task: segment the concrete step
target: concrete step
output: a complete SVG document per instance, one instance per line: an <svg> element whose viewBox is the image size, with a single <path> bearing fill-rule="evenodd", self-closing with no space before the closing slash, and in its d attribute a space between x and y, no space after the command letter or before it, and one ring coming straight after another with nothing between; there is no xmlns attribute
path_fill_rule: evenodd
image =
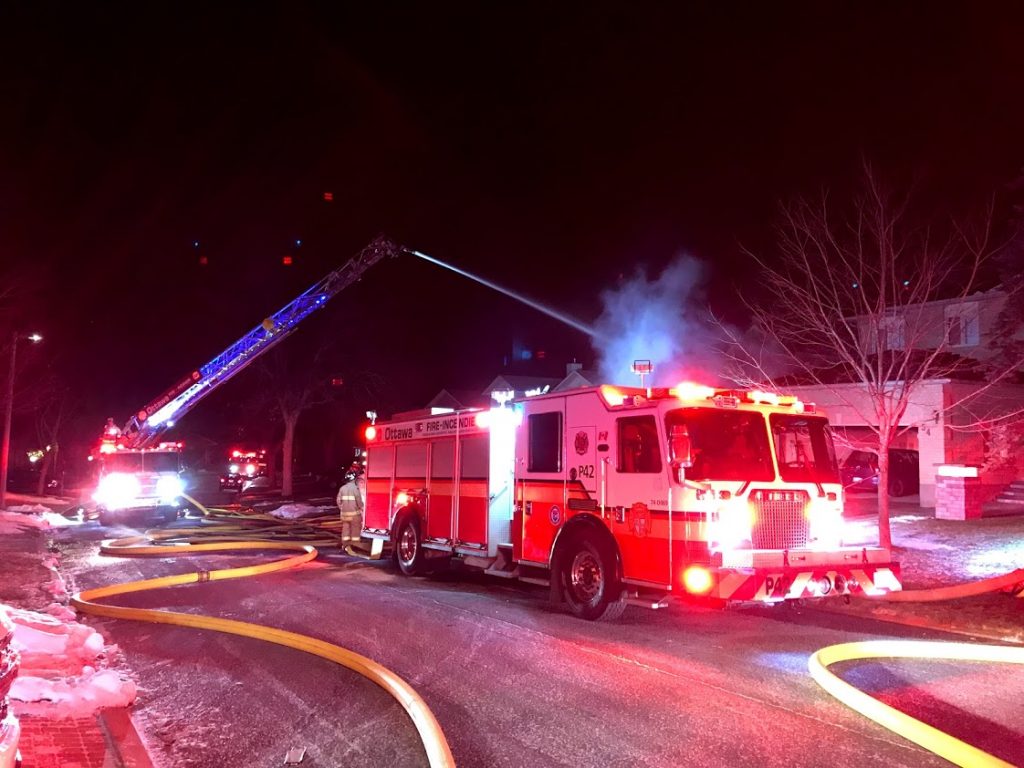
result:
<svg viewBox="0 0 1024 768"><path fill-rule="evenodd" d="M999 496L994 500L1002 504L1019 505L1024 505L1024 498L1008 498L1003 496Z"/></svg>
<svg viewBox="0 0 1024 768"><path fill-rule="evenodd" d="M1009 489L1001 492L999 495L1000 498L1009 498L1024 499L1024 490Z"/></svg>

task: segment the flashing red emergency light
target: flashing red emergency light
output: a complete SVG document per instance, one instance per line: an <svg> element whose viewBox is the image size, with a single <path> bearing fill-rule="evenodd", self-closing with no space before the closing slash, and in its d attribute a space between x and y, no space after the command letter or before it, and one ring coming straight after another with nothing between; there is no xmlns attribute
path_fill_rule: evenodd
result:
<svg viewBox="0 0 1024 768"><path fill-rule="evenodd" d="M293 264L293 259L291 255L284 255L282 258L282 265L289 266Z"/></svg>
<svg viewBox="0 0 1024 768"><path fill-rule="evenodd" d="M491 415L489 411L481 411L475 415L474 419L475 425L479 428L485 429L489 427L491 420Z"/></svg>
<svg viewBox="0 0 1024 768"><path fill-rule="evenodd" d="M370 425L366 427L364 434L367 441L372 441L376 439L377 433L377 429L374 425Z"/></svg>

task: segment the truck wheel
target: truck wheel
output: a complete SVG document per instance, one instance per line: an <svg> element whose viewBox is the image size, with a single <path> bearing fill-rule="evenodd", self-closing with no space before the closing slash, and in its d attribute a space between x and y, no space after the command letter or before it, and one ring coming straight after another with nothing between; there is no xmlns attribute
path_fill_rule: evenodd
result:
<svg viewBox="0 0 1024 768"><path fill-rule="evenodd" d="M615 572L613 555L600 546L592 535L584 533L571 542L561 562L560 575L563 595L571 613L578 617L589 620L612 621L620 617L626 606L625 597Z"/></svg>
<svg viewBox="0 0 1024 768"><path fill-rule="evenodd" d="M178 512L177 508L171 508L164 511L162 516L164 523L169 525L173 523L177 520L178 516Z"/></svg>
<svg viewBox="0 0 1024 768"><path fill-rule="evenodd" d="M98 520L101 525L105 527L109 527L113 525L117 522L112 513L107 510L100 510L98 514Z"/></svg>
<svg viewBox="0 0 1024 768"><path fill-rule="evenodd" d="M394 560L401 573L407 576L420 575L424 571L425 555L423 550L418 517L414 512L405 516L399 524L396 531L393 554Z"/></svg>

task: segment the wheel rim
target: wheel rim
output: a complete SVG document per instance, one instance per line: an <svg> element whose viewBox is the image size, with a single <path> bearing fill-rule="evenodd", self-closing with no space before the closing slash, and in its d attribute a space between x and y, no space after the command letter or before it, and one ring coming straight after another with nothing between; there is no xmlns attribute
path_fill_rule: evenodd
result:
<svg viewBox="0 0 1024 768"><path fill-rule="evenodd" d="M418 544L416 532L412 525L406 525L401 534L399 542L399 556L401 563L407 566L412 564L416 557L418 549Z"/></svg>
<svg viewBox="0 0 1024 768"><path fill-rule="evenodd" d="M604 579L601 564L597 557L589 551L581 551L576 554L572 562L570 570L570 585L573 592L581 602L589 603L595 599L601 594Z"/></svg>

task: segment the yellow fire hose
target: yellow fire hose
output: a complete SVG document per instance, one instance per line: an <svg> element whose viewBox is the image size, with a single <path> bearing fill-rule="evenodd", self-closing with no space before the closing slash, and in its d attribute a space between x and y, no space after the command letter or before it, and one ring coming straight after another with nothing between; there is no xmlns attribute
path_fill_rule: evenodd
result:
<svg viewBox="0 0 1024 768"><path fill-rule="evenodd" d="M372 660L341 647L303 635L261 625L220 618L149 609L134 609L101 604L92 601L121 594L206 581L245 577L293 568L316 558L316 545L337 545L339 538L332 530L341 524L335 516L305 518L300 522L284 522L274 516L229 510L210 510L189 498L205 517L198 533L204 543L194 543L195 529L185 538L181 530L149 531L145 537L134 537L104 542L100 552L113 555L178 555L199 552L279 549L300 550L301 554L261 565L190 573L114 585L81 592L71 599L76 609L90 614L207 629L264 640L311 653L356 671L386 690L405 708L419 732L431 767L454 766L454 760L440 726L425 703L404 680ZM818 650L808 659L811 677L835 698L879 724L959 766L1005 767L1013 765L888 705L839 678L828 667L839 662L883 658L977 661L1024 664L1024 647L917 641L865 641L835 645ZM1024 580L1024 568L1005 575L951 587L890 593L876 598L888 601L940 601L1019 587ZM173 541L164 545L149 545L154 540Z"/></svg>
<svg viewBox="0 0 1024 768"><path fill-rule="evenodd" d="M1013 765L1001 759L933 727L884 703L844 681L829 670L829 666L838 662L882 658L900 658L991 662L1024 664L1024 648L1004 646L918 641L864 641L829 646L814 653L809 660L809 670L814 680L833 696L848 706L892 731L959 766L994 768Z"/></svg>
<svg viewBox="0 0 1024 768"><path fill-rule="evenodd" d="M959 766L1000 767L1013 766L1001 759L931 726L884 703L849 684L830 671L828 667L839 662L883 658L899 658L1024 664L1024 647L1003 646L979 644L894 640L853 642L826 647L814 653L809 660L809 671L814 680L834 697L851 708L892 731ZM1020 586L1024 579L1024 569L1018 569L1005 575L948 587L896 592L871 598L894 602L929 602L955 599L1003 590L1013 590L1018 598L1023 595Z"/></svg>
<svg viewBox="0 0 1024 768"><path fill-rule="evenodd" d="M433 714L419 695L399 676L368 658L345 648L307 636L271 627L241 621L161 610L129 608L102 604L94 601L122 594L202 582L253 576L293 568L315 559L318 553L313 544L337 544L337 538L320 536L309 526L284 524L269 516L226 515L233 520L232 525L212 525L202 530L214 534L217 540L200 543L185 542L151 546L144 542L180 537L180 533L173 531L153 532L152 536L127 538L104 542L100 549L103 554L124 556L179 555L200 552L254 550L297 550L302 553L265 564L168 576L102 587L77 593L70 601L77 610L94 615L206 629L253 638L282 645L321 657L357 672L387 691L408 713L420 736L431 768L447 768L456 764L441 728ZM308 541L267 540L265 536L295 529ZM211 512L190 498L208 519ZM260 523L262 528L246 530L248 523ZM232 530L237 534L233 540L225 540ZM278 523L279 529L274 531L273 523Z"/></svg>

